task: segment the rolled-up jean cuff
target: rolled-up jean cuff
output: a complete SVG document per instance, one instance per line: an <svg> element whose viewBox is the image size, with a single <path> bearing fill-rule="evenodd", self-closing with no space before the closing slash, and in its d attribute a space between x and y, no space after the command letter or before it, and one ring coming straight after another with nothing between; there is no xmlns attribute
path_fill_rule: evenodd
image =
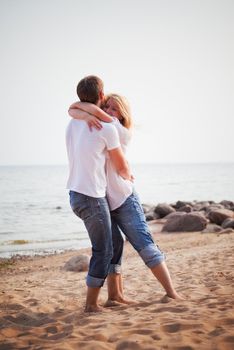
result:
<svg viewBox="0 0 234 350"><path fill-rule="evenodd" d="M114 273L117 274L121 274L121 265L117 264L110 264L110 265L109 269L108 274Z"/></svg>
<svg viewBox="0 0 234 350"><path fill-rule="evenodd" d="M160 263L165 260L165 256L163 252L161 252L161 251L157 245L153 244L150 244L148 245L138 252L141 257L145 263L149 268L152 268Z"/></svg>
<svg viewBox="0 0 234 350"><path fill-rule="evenodd" d="M101 278L91 277L93 276L87 275L86 280L86 284L88 287L95 288L99 288L103 286L105 279Z"/></svg>

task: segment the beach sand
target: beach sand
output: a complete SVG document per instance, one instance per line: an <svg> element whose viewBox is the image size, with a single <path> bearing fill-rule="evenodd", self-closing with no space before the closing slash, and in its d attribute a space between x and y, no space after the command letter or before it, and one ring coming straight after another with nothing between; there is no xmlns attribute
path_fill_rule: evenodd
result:
<svg viewBox="0 0 234 350"><path fill-rule="evenodd" d="M68 272L63 270L64 263L71 257L80 253L89 253L90 249L84 249L78 252L68 252L51 256L22 259L11 265L5 266L0 269L1 284L0 289L0 350L31 349L45 349L68 350L73 349L102 350L114 349L119 350L138 349L157 350L165 349L188 350L196 349L203 350L233 350L234 345L233 280L234 265L233 260L234 234L175 233L171 234L154 232L159 231L160 225L156 224L150 226L156 241L166 254L168 267L177 290L188 300L163 302L164 291L127 241L126 241L123 262L123 269L125 296L136 300L139 304L128 306L119 306L105 309L103 313L93 314L83 313L86 293L85 279L86 273ZM101 291L100 302L105 303L107 293L105 285Z"/></svg>

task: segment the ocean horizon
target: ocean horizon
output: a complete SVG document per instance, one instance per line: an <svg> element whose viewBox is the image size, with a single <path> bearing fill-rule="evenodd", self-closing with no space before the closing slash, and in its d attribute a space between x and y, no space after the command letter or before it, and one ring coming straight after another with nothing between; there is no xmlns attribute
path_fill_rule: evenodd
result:
<svg viewBox="0 0 234 350"><path fill-rule="evenodd" d="M73 249L78 249L90 246L88 236L82 221L73 214L69 205L68 191L66 187L69 166L65 165L0 165L0 191L1 195L0 208L0 257L10 257L16 254L26 255L47 254ZM139 195L142 203L156 205L160 203L174 203L179 200L190 201L204 201L211 200L218 202L225 200L234 200L234 163L143 163L130 165L135 179L135 188Z"/></svg>

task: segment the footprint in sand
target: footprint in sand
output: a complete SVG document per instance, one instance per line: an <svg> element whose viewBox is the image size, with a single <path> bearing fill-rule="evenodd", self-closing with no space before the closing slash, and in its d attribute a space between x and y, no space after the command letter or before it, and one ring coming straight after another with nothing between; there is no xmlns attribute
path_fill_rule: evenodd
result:
<svg viewBox="0 0 234 350"><path fill-rule="evenodd" d="M54 326L46 327L44 330L44 335L43 333L40 337L41 339L52 340L57 340L62 339L67 337L71 334L73 330L73 326L71 325L62 326L60 325L56 325L58 326Z"/></svg>
<svg viewBox="0 0 234 350"><path fill-rule="evenodd" d="M142 348L138 343L131 341L121 341L117 344L116 349L117 350L127 350L125 349L132 350L141 350Z"/></svg>
<svg viewBox="0 0 234 350"><path fill-rule="evenodd" d="M30 298L30 299L25 300L25 303L29 304L30 306L34 306L38 305L38 300L34 298Z"/></svg>
<svg viewBox="0 0 234 350"><path fill-rule="evenodd" d="M148 335L152 334L154 331L155 330L145 329L140 328L137 328L129 330L130 335L131 333L133 334Z"/></svg>
<svg viewBox="0 0 234 350"><path fill-rule="evenodd" d="M1 309L11 310L15 310L16 311L24 309L24 306L20 304L14 303L10 304L2 304L0 305Z"/></svg>
<svg viewBox="0 0 234 350"><path fill-rule="evenodd" d="M158 308L153 311L156 312L166 312L177 313L181 313L185 312L189 310L189 308L182 306L183 307L177 306L179 307L174 306L176 307L170 307L166 306L164 307Z"/></svg>
<svg viewBox="0 0 234 350"><path fill-rule="evenodd" d="M163 331L167 332L168 333L175 333L179 331L186 330L188 330L200 327L201 329L202 325L200 324L190 324L174 323L170 323L172 324L167 324L163 326L162 327Z"/></svg>
<svg viewBox="0 0 234 350"><path fill-rule="evenodd" d="M51 318L46 314L39 314L33 313L35 314L31 315L25 313L21 313L16 317L14 317L10 315L8 316L6 316L2 317L6 320L7 320L16 325L22 326L35 327L39 327L45 324L54 322L55 320Z"/></svg>
<svg viewBox="0 0 234 350"><path fill-rule="evenodd" d="M234 318L223 318L222 320L222 324L227 325L234 325Z"/></svg>

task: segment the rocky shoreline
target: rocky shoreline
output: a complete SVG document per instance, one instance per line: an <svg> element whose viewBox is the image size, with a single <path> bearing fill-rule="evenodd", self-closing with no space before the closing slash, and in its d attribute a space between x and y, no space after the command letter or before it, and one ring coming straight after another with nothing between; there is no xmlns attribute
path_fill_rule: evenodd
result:
<svg viewBox="0 0 234 350"><path fill-rule="evenodd" d="M166 203L160 203L155 206L144 204L142 205L146 218L147 222L156 221L163 221L162 232L191 232L200 231L206 233L212 232L229 233L234 232L234 202L229 200L224 200L218 203L213 201L180 201L180 200L175 203L170 204Z"/></svg>
<svg viewBox="0 0 234 350"><path fill-rule="evenodd" d="M143 204L142 205L148 224L152 227L154 232L161 233L197 232L208 233L234 233L234 202L230 200L224 200L218 203L211 200L207 201L184 201L178 200L177 202L168 204L169 203L158 203L157 205ZM65 252L69 252L69 250L64 249L64 251L51 253L27 255L16 254L9 258L0 257L0 269L5 268L9 266L14 265L20 261L29 261L37 259L45 258L46 256L62 254ZM77 250L82 251L82 248Z"/></svg>

